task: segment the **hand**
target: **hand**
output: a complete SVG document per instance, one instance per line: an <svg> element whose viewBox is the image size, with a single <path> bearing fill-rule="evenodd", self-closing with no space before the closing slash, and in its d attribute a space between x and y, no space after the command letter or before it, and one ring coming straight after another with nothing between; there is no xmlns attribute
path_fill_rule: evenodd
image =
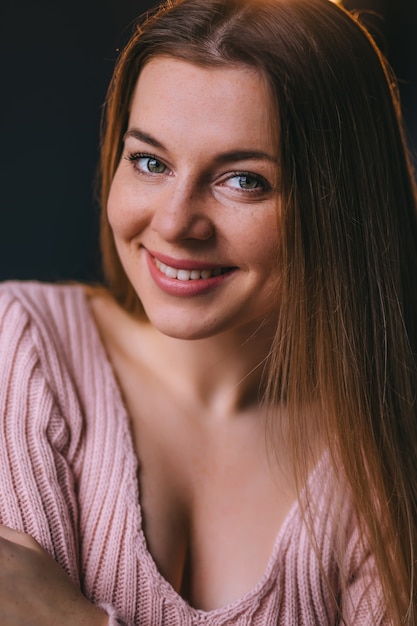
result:
<svg viewBox="0 0 417 626"><path fill-rule="evenodd" d="M39 545L35 540L25 534L0 525L0 625L5 626L108 626L108 616L100 609L90 603L61 568Z"/></svg>

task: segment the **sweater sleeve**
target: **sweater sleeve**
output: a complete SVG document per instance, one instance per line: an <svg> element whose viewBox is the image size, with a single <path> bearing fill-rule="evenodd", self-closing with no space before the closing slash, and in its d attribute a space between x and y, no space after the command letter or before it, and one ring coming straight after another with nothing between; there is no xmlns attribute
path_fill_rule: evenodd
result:
<svg viewBox="0 0 417 626"><path fill-rule="evenodd" d="M391 626L392 622L387 618L382 590L374 558L370 552L365 550L357 527L355 527L348 544L345 556L345 566L348 573L348 583L345 591L342 605L345 622L350 626Z"/></svg>
<svg viewBox="0 0 417 626"><path fill-rule="evenodd" d="M30 535L48 552L82 590L84 586L81 556L80 518L78 488L83 465L83 436L85 421L72 368L67 364L62 332L56 324L60 311L51 310L45 301L45 293L36 286L7 283L0 286L0 523ZM110 603L96 603L109 615L109 626L131 626L121 620Z"/></svg>
<svg viewBox="0 0 417 626"><path fill-rule="evenodd" d="M19 300L10 290L2 286L0 293L0 508L0 522L34 537L45 550L54 558L76 583L80 584L78 545L78 516L75 479L72 465L75 459L74 451L77 447L77 428L72 428L63 418L51 376L45 364L45 352L52 351L41 339L32 319Z"/></svg>

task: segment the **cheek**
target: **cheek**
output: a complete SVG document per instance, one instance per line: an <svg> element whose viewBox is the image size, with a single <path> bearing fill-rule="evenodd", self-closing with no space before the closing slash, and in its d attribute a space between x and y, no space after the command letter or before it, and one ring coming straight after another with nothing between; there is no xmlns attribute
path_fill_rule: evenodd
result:
<svg viewBox="0 0 417 626"><path fill-rule="evenodd" d="M277 265L278 253L280 237L280 232L276 212L274 209L270 214L262 219L258 216L255 216L250 227L246 229L246 237L242 234L242 239L243 249L251 260L251 264L263 272L275 272Z"/></svg>
<svg viewBox="0 0 417 626"><path fill-rule="evenodd" d="M125 239L134 237L136 233L140 232L143 228L146 220L145 212L138 201L138 196L123 180L123 176L116 172L110 190L107 205L107 215L110 226L116 239Z"/></svg>

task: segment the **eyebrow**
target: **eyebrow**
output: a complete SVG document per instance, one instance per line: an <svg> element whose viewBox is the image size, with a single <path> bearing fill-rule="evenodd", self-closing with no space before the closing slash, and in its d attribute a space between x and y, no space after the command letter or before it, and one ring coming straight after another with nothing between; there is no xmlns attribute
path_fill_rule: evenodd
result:
<svg viewBox="0 0 417 626"><path fill-rule="evenodd" d="M215 161L220 164L225 164L231 162L245 160L268 160L275 164L279 163L277 157L265 152L256 150L234 150L222 153L215 157ZM124 142L127 138L131 137L156 148L167 151L167 148L158 140L151 135L135 127L126 131L123 137Z"/></svg>
<svg viewBox="0 0 417 626"><path fill-rule="evenodd" d="M132 137L140 141L148 144L152 146L167 151L164 145L156 139L147 133L144 132L137 128L132 128L127 130L123 137L123 141L130 137Z"/></svg>

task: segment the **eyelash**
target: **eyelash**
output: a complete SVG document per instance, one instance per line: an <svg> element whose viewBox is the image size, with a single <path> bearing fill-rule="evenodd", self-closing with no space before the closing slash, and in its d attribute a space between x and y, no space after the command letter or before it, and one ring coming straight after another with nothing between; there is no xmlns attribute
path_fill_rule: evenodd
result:
<svg viewBox="0 0 417 626"><path fill-rule="evenodd" d="M228 174L225 180L226 182L234 178L245 177L252 178L256 180L259 187L246 189L240 188L241 193L250 193L255 194L266 193L272 190L272 186L263 176L246 171L236 170ZM161 159L155 155L150 153L131 153L126 156L127 160L133 164L137 163L141 159L145 159L154 160L166 167L167 167ZM143 173L142 171L136 168L136 172ZM153 174L152 172L148 172L149 176ZM154 173L156 176L158 173Z"/></svg>
<svg viewBox="0 0 417 626"><path fill-rule="evenodd" d="M240 189L245 193L265 193L272 190L272 186L263 176L247 171L237 171L232 172L227 176L226 181L234 178L245 177L250 178L256 180L259 187L254 188Z"/></svg>
<svg viewBox="0 0 417 626"><path fill-rule="evenodd" d="M130 153L125 157L128 161L132 163L136 163L138 160L143 159L154 160L164 165L165 165L162 160L155 155L154 154L146 153Z"/></svg>

